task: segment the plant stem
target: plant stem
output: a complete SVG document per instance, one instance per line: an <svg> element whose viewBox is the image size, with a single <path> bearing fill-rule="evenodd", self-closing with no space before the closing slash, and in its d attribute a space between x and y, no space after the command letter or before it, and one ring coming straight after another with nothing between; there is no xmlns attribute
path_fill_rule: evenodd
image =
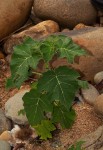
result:
<svg viewBox="0 0 103 150"><path fill-rule="evenodd" d="M38 72L33 71L32 73L40 76L43 74Z"/></svg>

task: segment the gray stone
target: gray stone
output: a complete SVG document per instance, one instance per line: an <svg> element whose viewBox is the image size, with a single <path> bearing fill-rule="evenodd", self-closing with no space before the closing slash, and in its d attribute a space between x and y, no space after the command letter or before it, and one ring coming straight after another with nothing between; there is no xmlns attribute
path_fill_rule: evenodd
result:
<svg viewBox="0 0 103 150"><path fill-rule="evenodd" d="M7 130L11 130L11 121L7 118L6 118L4 113L2 109L0 109L0 135L3 131Z"/></svg>
<svg viewBox="0 0 103 150"><path fill-rule="evenodd" d="M67 26L71 28L80 23L88 24L88 25L92 24L96 21L97 13L97 12L91 3L90 0L52 0L35 0L34 3L34 12L39 18L44 19L50 19L54 20L60 24L64 26Z"/></svg>
<svg viewBox="0 0 103 150"><path fill-rule="evenodd" d="M11 150L10 144L8 142L0 140L0 150Z"/></svg>
<svg viewBox="0 0 103 150"><path fill-rule="evenodd" d="M99 72L94 76L94 81L97 85L98 84L103 80L103 71Z"/></svg>
<svg viewBox="0 0 103 150"><path fill-rule="evenodd" d="M25 93L29 91L30 90L24 90L20 92L19 92L9 99L8 100L5 105L5 113L6 117L10 118L11 120L12 118L12 121L18 124L26 124L28 122L27 119L26 115L21 115L23 114L19 115L18 116L18 111L24 108L23 106L23 102L22 98Z"/></svg>
<svg viewBox="0 0 103 150"><path fill-rule="evenodd" d="M89 84L88 84L88 88L86 89L81 89L82 94L85 101L91 105L93 105L96 99L99 95L99 93L95 87L93 85Z"/></svg>

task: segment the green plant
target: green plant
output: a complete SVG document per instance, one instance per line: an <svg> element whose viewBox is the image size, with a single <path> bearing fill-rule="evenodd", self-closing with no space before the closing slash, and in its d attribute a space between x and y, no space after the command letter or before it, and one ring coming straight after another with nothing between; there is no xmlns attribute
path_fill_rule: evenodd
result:
<svg viewBox="0 0 103 150"><path fill-rule="evenodd" d="M10 64L11 72L11 76L7 81L6 86L7 88L11 88L15 87L20 88L20 87L24 81L28 79L33 74L38 76L38 81L32 84L30 92L26 93L23 97L24 106L24 110L22 110L18 113L21 113L25 111L26 115L31 126L33 126L36 130L41 139L45 139L50 138L52 137L51 132L52 131L56 129L55 126L56 123L60 123L63 128L69 128L73 124L76 115L74 110L72 108L72 104L75 97L75 93L82 87L86 87L87 83L86 82L79 79L80 77L79 73L75 70L66 66L60 66L57 68L53 68L51 64L50 63L53 57L56 56L59 60L59 58L63 58L67 59L68 63L73 63L74 61L75 56L87 55L86 51L72 41L72 39L67 37L68 36L60 35L52 35L47 38L42 40L34 40L29 37L25 39L23 43L14 47L14 51L12 57L11 63ZM43 60L44 64L44 70L46 70L42 73L36 71L37 67L41 60ZM51 116L49 119L47 116L48 112L49 114L50 112Z"/></svg>
<svg viewBox="0 0 103 150"><path fill-rule="evenodd" d="M85 141L81 141L77 142L74 146L73 144L68 150L83 150L81 147L84 142Z"/></svg>

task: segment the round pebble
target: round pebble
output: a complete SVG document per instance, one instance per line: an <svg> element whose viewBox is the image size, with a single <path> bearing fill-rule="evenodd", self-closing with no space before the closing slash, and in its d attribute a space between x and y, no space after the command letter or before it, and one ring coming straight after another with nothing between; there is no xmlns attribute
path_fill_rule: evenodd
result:
<svg viewBox="0 0 103 150"><path fill-rule="evenodd" d="M95 112L99 115L103 115L103 94L99 95L96 99L94 104L94 108Z"/></svg>
<svg viewBox="0 0 103 150"><path fill-rule="evenodd" d="M97 85L98 84L103 80L103 71L99 72L94 76L94 81Z"/></svg>

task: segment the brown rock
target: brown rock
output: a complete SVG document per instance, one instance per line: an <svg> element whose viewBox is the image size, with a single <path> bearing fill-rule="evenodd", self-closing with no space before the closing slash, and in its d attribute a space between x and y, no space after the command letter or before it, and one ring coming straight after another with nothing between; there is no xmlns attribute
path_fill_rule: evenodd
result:
<svg viewBox="0 0 103 150"><path fill-rule="evenodd" d="M103 94L102 94L96 98L94 105L94 109L96 113L103 116Z"/></svg>
<svg viewBox="0 0 103 150"><path fill-rule="evenodd" d="M76 25L73 30L77 30L82 29L88 27L90 27L82 23L80 23Z"/></svg>
<svg viewBox="0 0 103 150"><path fill-rule="evenodd" d="M12 139L12 136L10 132L8 131L4 131L0 136L0 140L4 140L9 141Z"/></svg>
<svg viewBox="0 0 103 150"><path fill-rule="evenodd" d="M1 40L7 36L11 33L13 32L22 26L27 20L30 14L32 5L33 4L33 0L19 0L21 1L15 0L4 0L0 2L0 40Z"/></svg>
<svg viewBox="0 0 103 150"><path fill-rule="evenodd" d="M27 36L28 36L34 39L39 39L48 35L52 33L58 32L59 31L59 27L57 23L51 20L46 20L48 21L44 21L36 25L31 27L28 29L21 32L17 34L12 35L5 43L4 45L4 49L6 54L11 54L13 51L13 46L21 43L26 35Z"/></svg>
<svg viewBox="0 0 103 150"><path fill-rule="evenodd" d="M103 71L103 28L101 27L90 27L88 28L84 28L79 30L75 30L65 33L62 32L62 34L66 35L72 38L74 42L78 44L83 48L87 50L88 52L92 54L93 55L86 56L82 56L79 58L79 62L75 62L72 66L78 70L84 75L84 79L87 79L89 81L93 81L94 79L94 75L99 72L102 71ZM62 65L67 64L66 60L62 59L54 63L54 66Z"/></svg>
<svg viewBox="0 0 103 150"><path fill-rule="evenodd" d="M66 28L61 31L62 32L69 32L71 30L68 28Z"/></svg>
<svg viewBox="0 0 103 150"><path fill-rule="evenodd" d="M52 0L35 0L34 3L34 11L37 16L42 19L50 19L54 20L63 26L67 27L72 28L76 25L81 22L85 24L92 24L96 21L97 13L97 12L91 3L91 1L89 0Z"/></svg>

